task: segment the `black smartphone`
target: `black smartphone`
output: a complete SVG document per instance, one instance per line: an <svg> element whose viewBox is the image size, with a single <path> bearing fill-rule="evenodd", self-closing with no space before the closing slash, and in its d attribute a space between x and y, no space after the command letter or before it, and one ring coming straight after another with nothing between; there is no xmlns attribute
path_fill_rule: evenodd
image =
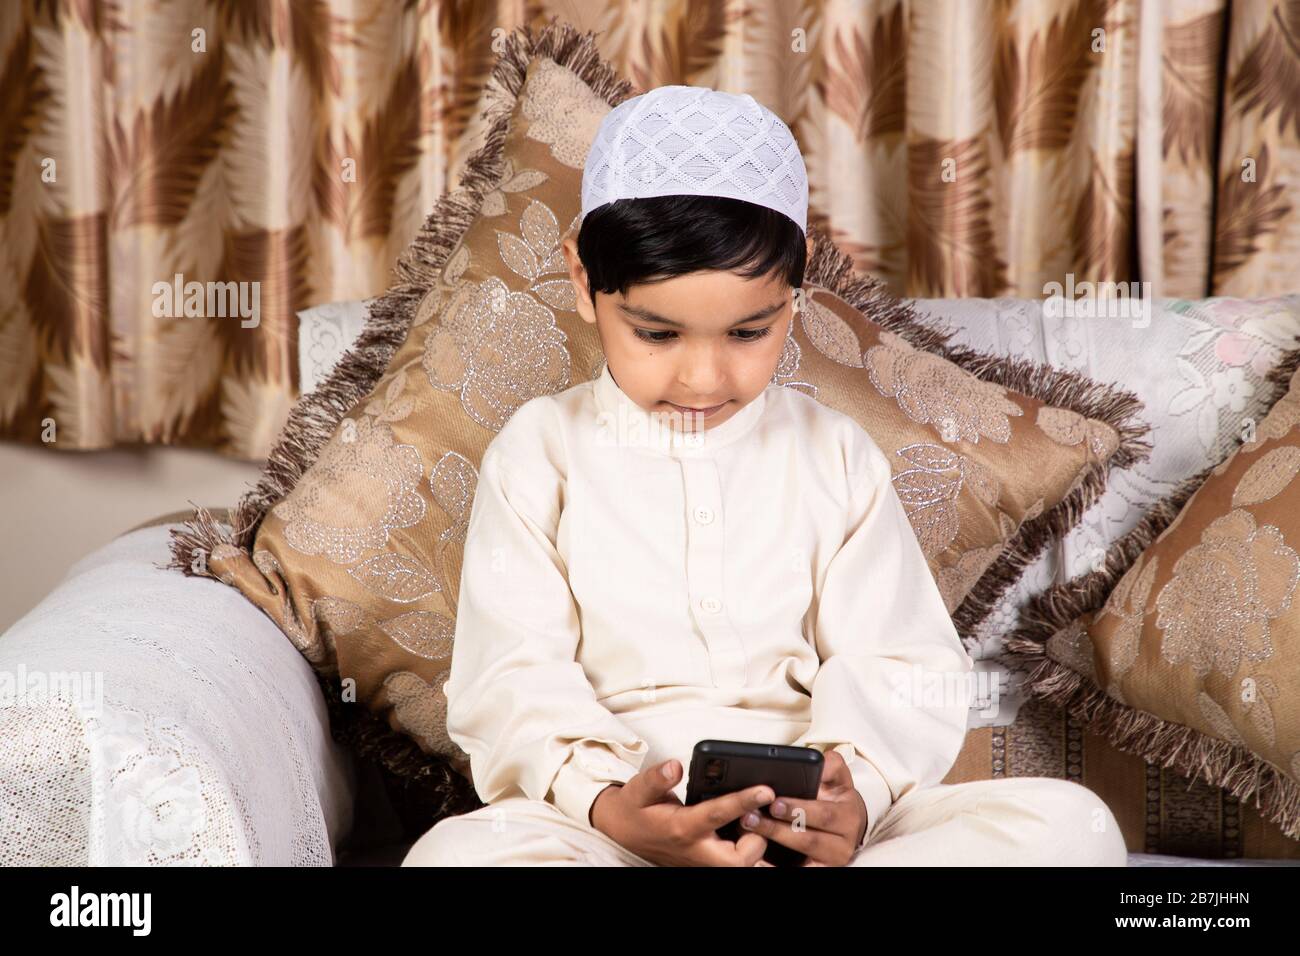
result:
<svg viewBox="0 0 1300 956"><path fill-rule="evenodd" d="M824 766L824 755L815 748L709 739L697 742L692 755L686 800L688 806L726 794L760 785L770 786L776 795L801 799L816 799ZM800 866L806 858L804 854L769 839L763 860L775 866ZM739 818L716 830L719 837L735 842L743 835ZM768 817L767 807L759 810Z"/></svg>

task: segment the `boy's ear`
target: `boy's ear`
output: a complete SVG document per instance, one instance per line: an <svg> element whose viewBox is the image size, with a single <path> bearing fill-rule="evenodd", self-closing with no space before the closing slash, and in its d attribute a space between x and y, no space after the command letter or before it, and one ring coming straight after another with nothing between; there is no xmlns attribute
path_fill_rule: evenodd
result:
<svg viewBox="0 0 1300 956"><path fill-rule="evenodd" d="M806 239L806 251L807 261L811 261L813 255L814 243L812 237L808 236Z"/></svg>
<svg viewBox="0 0 1300 956"><path fill-rule="evenodd" d="M576 304L576 310L582 319L591 324L595 324L596 320L594 305L588 287L587 274L578 255L576 239L572 237L566 237L561 245L567 265L569 277L574 289Z"/></svg>

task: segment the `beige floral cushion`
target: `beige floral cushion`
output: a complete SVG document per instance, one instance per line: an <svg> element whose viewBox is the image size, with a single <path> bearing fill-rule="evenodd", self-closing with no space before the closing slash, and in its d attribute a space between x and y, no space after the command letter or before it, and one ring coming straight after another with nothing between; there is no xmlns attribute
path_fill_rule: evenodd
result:
<svg viewBox="0 0 1300 956"><path fill-rule="evenodd" d="M1293 353L1273 375L1287 377L1288 390L1246 442L1221 463L1184 484L1108 554L1107 568L1048 591L1024 610L1026 625L1011 636L1010 650L1040 660L1026 687L1030 693L1066 708L1121 748L1259 803L1260 813L1300 840L1300 624L1300 446L1300 353Z"/></svg>
<svg viewBox="0 0 1300 956"><path fill-rule="evenodd" d="M827 289L810 285L809 306L800 312L777 370L776 382L803 391L858 420L892 461L895 489L903 503L948 608L965 632L987 609L987 604L1020 568L1008 567L1011 552L1029 553L1024 539L1037 521L1086 483L1099 490L1098 477L1118 452L1122 437L1113 423L1009 389L1004 381L982 379L968 370L970 355L955 363L937 344L923 349L872 320ZM963 607L981 582L985 585L979 599ZM1041 530L1042 543L1055 531Z"/></svg>
<svg viewBox="0 0 1300 956"><path fill-rule="evenodd" d="M630 92L597 60L590 42L554 27L540 36L513 35L493 80L492 132L459 196L445 201L397 268L408 280L374 302L366 332L325 383L296 409L258 492L235 510L233 535L200 516L176 541L176 562L190 573L210 574L236 587L266 611L328 680L337 704L355 701L463 772L464 756L446 736L443 683L448 677L464 539L483 450L521 404L599 376L604 361L596 331L577 316L559 245L579 213L582 164L601 115ZM831 242L819 238L798 320L793 324L772 385L799 389L857 419L892 458L896 483L947 604L963 628L980 617L1037 551L1065 532L1102 489L1107 468L1140 460L1143 432L1133 397L1069 373L946 347L947 336L924 326L876 280L855 275ZM429 760L402 754L372 728L360 737L401 774L427 773Z"/></svg>

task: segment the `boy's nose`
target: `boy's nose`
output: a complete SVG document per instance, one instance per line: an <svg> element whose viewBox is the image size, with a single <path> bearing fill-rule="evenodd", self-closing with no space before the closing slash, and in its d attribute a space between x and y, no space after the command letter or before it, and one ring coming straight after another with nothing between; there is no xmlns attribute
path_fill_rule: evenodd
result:
<svg viewBox="0 0 1300 956"><path fill-rule="evenodd" d="M726 400L729 396L723 394L727 377L722 365L708 348L684 359L683 366L678 369L678 385L683 403L688 402L693 405L707 404L715 401Z"/></svg>

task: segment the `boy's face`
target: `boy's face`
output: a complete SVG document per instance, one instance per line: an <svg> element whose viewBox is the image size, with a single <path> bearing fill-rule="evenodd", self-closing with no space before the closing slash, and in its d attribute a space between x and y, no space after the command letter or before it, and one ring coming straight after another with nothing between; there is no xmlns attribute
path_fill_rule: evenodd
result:
<svg viewBox="0 0 1300 956"><path fill-rule="evenodd" d="M708 429L721 424L764 391L775 373L792 317L792 288L774 274L749 280L730 272L704 271L631 286L626 294L598 294L593 306L574 237L562 243L581 318L597 327L610 373L623 392L647 412L663 414L665 423L688 430Z"/></svg>

